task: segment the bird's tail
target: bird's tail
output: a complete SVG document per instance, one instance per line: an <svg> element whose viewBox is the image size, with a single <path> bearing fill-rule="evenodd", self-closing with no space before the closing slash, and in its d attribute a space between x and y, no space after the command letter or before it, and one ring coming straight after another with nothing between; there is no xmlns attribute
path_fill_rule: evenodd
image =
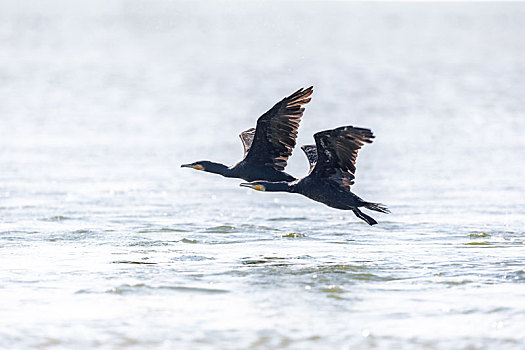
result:
<svg viewBox="0 0 525 350"><path fill-rule="evenodd" d="M371 217L367 215L362 212L357 208L353 207L352 210L357 217L363 220L369 224L369 225L373 225L377 224L377 221L376 221Z"/></svg>
<svg viewBox="0 0 525 350"><path fill-rule="evenodd" d="M390 213L390 210L383 204L378 203L366 202L365 203L364 201L360 204L367 209L387 214Z"/></svg>

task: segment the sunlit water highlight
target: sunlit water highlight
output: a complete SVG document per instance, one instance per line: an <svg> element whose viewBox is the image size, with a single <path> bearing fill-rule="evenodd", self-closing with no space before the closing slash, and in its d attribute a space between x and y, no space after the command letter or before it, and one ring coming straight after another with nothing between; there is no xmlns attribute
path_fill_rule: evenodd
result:
<svg viewBox="0 0 525 350"><path fill-rule="evenodd" d="M525 151L525 5L521 4L384 4L254 3L191 4L123 1L65 10L60 3L22 8L10 2L0 14L0 131L0 348L69 348L308 349L521 349L525 347L524 161ZM367 200L389 204L392 215L372 214L381 223L371 228L353 216L294 195L261 193L238 187L239 181L179 168L181 163L207 158L233 165L243 153L238 133L253 126L255 118L288 93L312 83L316 89L300 128L299 144L311 143L314 131L350 124L372 128L378 138L359 153L355 192ZM297 176L307 173L307 160L297 149L289 162L289 172Z"/></svg>

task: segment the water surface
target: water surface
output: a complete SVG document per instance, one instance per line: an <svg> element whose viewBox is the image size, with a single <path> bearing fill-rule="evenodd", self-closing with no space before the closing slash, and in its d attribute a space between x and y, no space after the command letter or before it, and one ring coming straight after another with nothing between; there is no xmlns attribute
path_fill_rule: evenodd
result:
<svg viewBox="0 0 525 350"><path fill-rule="evenodd" d="M231 3L124 2L79 4L75 9L53 2L23 8L7 1L0 15L0 169L0 348L26 348L307 349L523 349L525 342L524 158L525 152L525 6L521 4L459 4ZM179 168L180 164L205 158L233 165L243 154L238 133L253 126L256 118L277 101L300 87L313 85L316 90L302 121L298 144L312 143L313 132L346 124L372 128L378 138L359 153L355 192L367 200L387 203L393 214L372 213L380 224L371 228L353 216L294 195L255 192L238 186L241 181ZM308 169L306 159L297 148L289 162L289 172L301 177Z"/></svg>

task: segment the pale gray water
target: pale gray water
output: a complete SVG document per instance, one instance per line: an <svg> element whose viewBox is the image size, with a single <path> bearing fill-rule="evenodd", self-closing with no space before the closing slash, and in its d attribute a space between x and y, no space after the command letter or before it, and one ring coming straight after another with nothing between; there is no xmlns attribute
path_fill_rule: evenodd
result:
<svg viewBox="0 0 525 350"><path fill-rule="evenodd" d="M0 21L0 348L78 348L255 349L523 349L525 345L525 257L524 234L525 188L525 3L488 4L202 3L196 4L128 1L79 3L71 9L62 2L2 2ZM204 159L234 164L243 152L237 133L254 125L256 118L282 97L305 85L316 89L300 128L299 144L311 143L313 132L347 124L372 128L378 138L359 153L355 192L365 199L389 204L392 215L372 214L381 224L370 228L351 214L335 210L298 196L256 192L238 187L239 181L179 168L181 163ZM297 148L287 170L298 177L307 172L307 160Z"/></svg>

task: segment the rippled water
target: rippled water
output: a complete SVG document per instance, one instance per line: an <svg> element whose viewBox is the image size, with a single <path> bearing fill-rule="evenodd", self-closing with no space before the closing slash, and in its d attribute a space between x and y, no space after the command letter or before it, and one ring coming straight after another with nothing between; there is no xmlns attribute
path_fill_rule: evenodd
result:
<svg viewBox="0 0 525 350"><path fill-rule="evenodd" d="M183 3L123 1L78 3L76 8L53 2L25 7L14 2L4 2L0 18L0 242L0 348L76 348L307 349L523 349L525 345L524 162L525 148L525 6L521 4L448 4ZM381 223L371 228L353 216L294 195L257 192L238 187L239 181L179 168L181 163L204 159L235 163L243 152L237 133L253 126L256 118L276 101L300 87L314 84L316 90L300 127L299 144L311 143L313 132L347 124L372 128L378 138L359 153L355 192L365 199L389 204L392 215L372 214ZM289 172L299 177L307 172L307 160L297 149L289 162Z"/></svg>

